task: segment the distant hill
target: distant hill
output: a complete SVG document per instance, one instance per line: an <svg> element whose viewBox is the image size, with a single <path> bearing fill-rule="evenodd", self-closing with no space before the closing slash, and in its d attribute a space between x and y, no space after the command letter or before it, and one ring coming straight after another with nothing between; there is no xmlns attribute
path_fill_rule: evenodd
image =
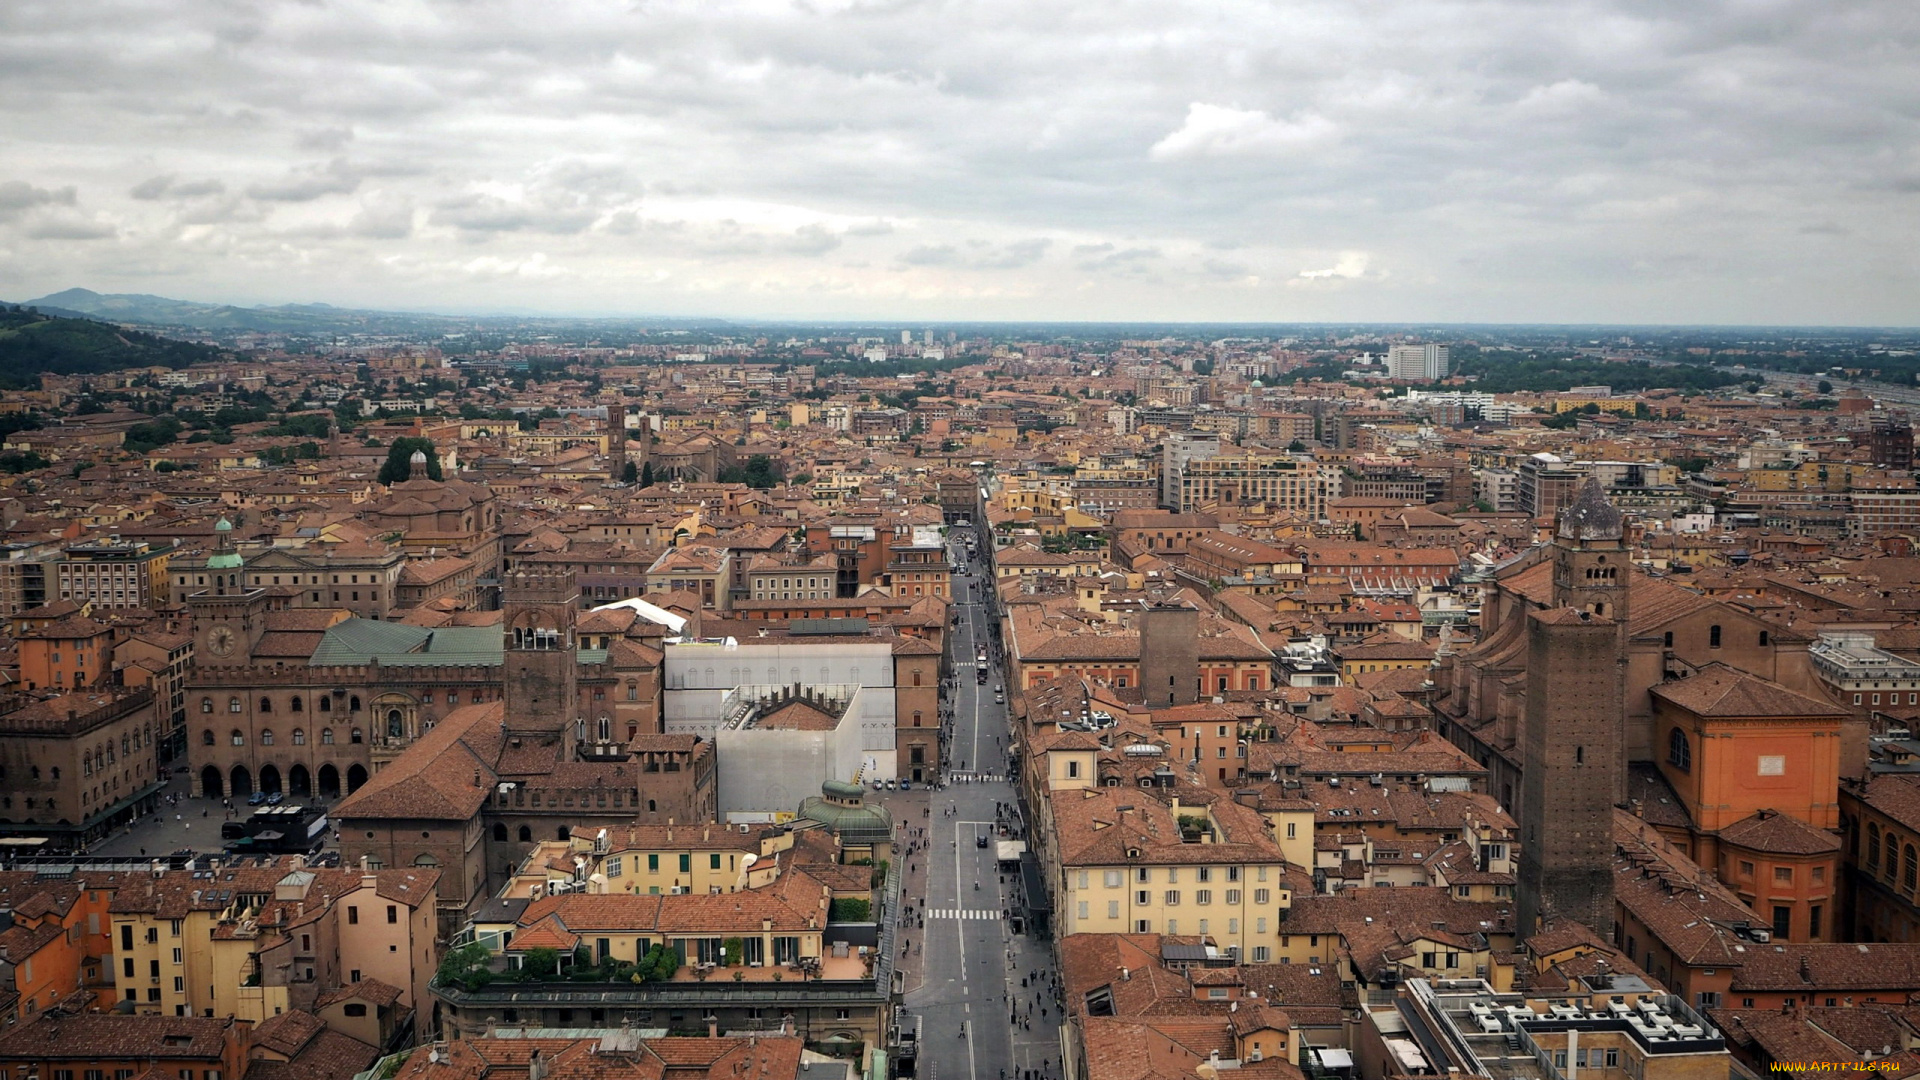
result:
<svg viewBox="0 0 1920 1080"><path fill-rule="evenodd" d="M321 304L244 308L231 305L199 303L146 294L103 294L82 288L72 288L24 303L28 306L50 313L106 320L116 323L218 330L306 333L331 333L344 321L352 321L353 312Z"/></svg>
<svg viewBox="0 0 1920 1080"><path fill-rule="evenodd" d="M82 288L72 288L23 303L45 312L106 320L122 324L162 328L185 328L217 333L274 333L321 338L337 334L435 334L459 331L534 327L616 326L634 324L633 319L584 319L502 314L467 316L344 308L321 303L247 307L186 301L146 294L103 294ZM727 325L717 320L649 317L644 323L656 327L704 328Z"/></svg>
<svg viewBox="0 0 1920 1080"><path fill-rule="evenodd" d="M221 350L123 328L89 318L64 317L20 308L0 307L0 389L38 388L41 374L72 375L98 374L135 367L162 366L176 369L221 358Z"/></svg>

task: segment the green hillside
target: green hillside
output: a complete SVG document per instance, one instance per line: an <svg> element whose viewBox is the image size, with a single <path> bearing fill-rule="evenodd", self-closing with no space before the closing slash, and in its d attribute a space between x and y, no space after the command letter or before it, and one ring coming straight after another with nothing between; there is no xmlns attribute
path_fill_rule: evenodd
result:
<svg viewBox="0 0 1920 1080"><path fill-rule="evenodd" d="M0 306L0 389L37 388L42 374L71 375L99 374L134 367L159 366L178 368L218 359L222 355L218 349L124 329L92 320L49 316L26 308Z"/></svg>

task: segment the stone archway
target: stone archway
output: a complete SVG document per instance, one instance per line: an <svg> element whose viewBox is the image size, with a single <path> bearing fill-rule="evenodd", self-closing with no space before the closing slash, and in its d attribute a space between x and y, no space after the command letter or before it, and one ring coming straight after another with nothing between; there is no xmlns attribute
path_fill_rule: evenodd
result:
<svg viewBox="0 0 1920 1080"><path fill-rule="evenodd" d="M233 797L237 799L243 799L253 793L254 789L251 774L245 766L237 765L232 768L230 790Z"/></svg>
<svg viewBox="0 0 1920 1080"><path fill-rule="evenodd" d="M274 764L266 764L261 767L258 778L259 791L269 794L282 793L282 780L280 772Z"/></svg>
<svg viewBox="0 0 1920 1080"><path fill-rule="evenodd" d="M225 789L224 778L220 769L216 766L209 764L203 768L201 775L202 796L209 798L224 798Z"/></svg>
<svg viewBox="0 0 1920 1080"><path fill-rule="evenodd" d="M317 791L321 798L337 798L341 793L339 771L335 765L328 763L320 767L317 774Z"/></svg>
<svg viewBox="0 0 1920 1080"><path fill-rule="evenodd" d="M366 768L357 763L350 766L347 773L347 792L351 793L357 790L366 783L368 776Z"/></svg>
<svg viewBox="0 0 1920 1080"><path fill-rule="evenodd" d="M302 798L309 797L312 793L312 789L310 773L304 764L295 764L288 770L288 794L293 797Z"/></svg>

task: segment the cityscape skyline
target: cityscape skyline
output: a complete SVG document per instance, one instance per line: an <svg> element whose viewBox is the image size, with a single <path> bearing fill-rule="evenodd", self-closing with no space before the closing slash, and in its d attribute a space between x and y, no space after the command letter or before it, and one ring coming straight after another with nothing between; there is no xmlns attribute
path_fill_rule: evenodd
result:
<svg viewBox="0 0 1920 1080"><path fill-rule="evenodd" d="M508 2L455 12L424 4L144 9L92 4L0 12L5 149L0 151L0 295L16 301L74 286L265 304L317 301L360 308L832 320L1287 322L1883 326L1912 324L1914 140L1904 54L1914 27L1890 5L1838 13L1805 3L1679 13L1597 1L1503 20L1465 3L1408 5L1385 27L1362 5L958 9L850 4L546 8Z"/></svg>

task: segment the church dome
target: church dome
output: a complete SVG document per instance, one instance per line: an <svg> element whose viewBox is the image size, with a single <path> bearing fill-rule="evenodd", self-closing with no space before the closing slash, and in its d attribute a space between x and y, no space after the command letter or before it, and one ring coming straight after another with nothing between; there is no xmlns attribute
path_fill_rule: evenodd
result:
<svg viewBox="0 0 1920 1080"><path fill-rule="evenodd" d="M411 456L409 460L411 465L417 467L425 466L427 463L427 455L421 450L416 449Z"/></svg>

